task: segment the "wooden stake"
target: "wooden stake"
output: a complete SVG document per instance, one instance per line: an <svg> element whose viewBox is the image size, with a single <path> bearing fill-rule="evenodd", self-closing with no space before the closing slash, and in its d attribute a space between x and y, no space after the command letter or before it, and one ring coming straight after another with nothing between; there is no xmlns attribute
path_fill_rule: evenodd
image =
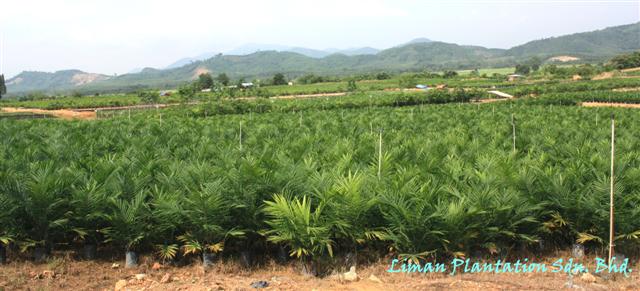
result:
<svg viewBox="0 0 640 291"><path fill-rule="evenodd" d="M511 119L512 126L513 144L513 150L515 153L516 149L516 135L515 120L514 115L512 112Z"/></svg>
<svg viewBox="0 0 640 291"><path fill-rule="evenodd" d="M615 122L614 114L611 115L611 169L610 188L610 223L609 228L610 226L609 237L609 243L608 262L610 266L612 263L612 257L614 253L614 192L614 169L615 147Z"/></svg>
<svg viewBox="0 0 640 291"><path fill-rule="evenodd" d="M239 139L240 152L241 150L242 152L242 121L240 121Z"/></svg>
<svg viewBox="0 0 640 291"><path fill-rule="evenodd" d="M382 178L381 177L382 156L382 129L380 129L379 140L379 147L378 164L378 179Z"/></svg>

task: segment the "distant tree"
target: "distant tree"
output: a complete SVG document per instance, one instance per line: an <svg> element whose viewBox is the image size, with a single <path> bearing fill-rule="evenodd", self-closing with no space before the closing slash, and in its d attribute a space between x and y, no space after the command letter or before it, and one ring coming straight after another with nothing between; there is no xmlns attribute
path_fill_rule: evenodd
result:
<svg viewBox="0 0 640 291"><path fill-rule="evenodd" d="M142 101L143 102L147 104L154 104L158 103L159 99L159 93L154 91L139 91L137 95Z"/></svg>
<svg viewBox="0 0 640 291"><path fill-rule="evenodd" d="M625 69L629 68L640 67L640 51L639 51L628 54L619 55L613 58L610 62L613 66L614 68L619 69Z"/></svg>
<svg viewBox="0 0 640 291"><path fill-rule="evenodd" d="M209 89L213 87L214 81L212 76L208 73L204 73L199 75L197 83L199 89Z"/></svg>
<svg viewBox="0 0 640 291"><path fill-rule="evenodd" d="M311 84L323 82L325 81L323 77L321 76L317 76L313 74L308 74L298 78L298 82L302 84Z"/></svg>
<svg viewBox="0 0 640 291"><path fill-rule="evenodd" d="M245 79L243 78L239 78L236 84L236 86L239 88L243 88L243 85L241 84L245 83Z"/></svg>
<svg viewBox="0 0 640 291"><path fill-rule="evenodd" d="M557 65L553 64L549 64L551 65L546 65L543 69L544 72L547 73L552 74L556 74L558 72L558 68Z"/></svg>
<svg viewBox="0 0 640 291"><path fill-rule="evenodd" d="M195 97L195 94L197 90L197 84L185 84L187 85L183 85L178 88L178 93L183 101L183 102L187 102Z"/></svg>
<svg viewBox="0 0 640 291"><path fill-rule="evenodd" d="M401 76L399 80L399 84L400 88L412 88L416 86L417 84L417 80L414 74L407 74L402 76Z"/></svg>
<svg viewBox="0 0 640 291"><path fill-rule="evenodd" d="M75 98L79 98L83 96L82 93L81 93L78 91L73 91L71 95L71 96Z"/></svg>
<svg viewBox="0 0 640 291"><path fill-rule="evenodd" d="M381 72L381 73L376 74L376 79L379 80L386 80L391 78L389 74L385 72Z"/></svg>
<svg viewBox="0 0 640 291"><path fill-rule="evenodd" d="M470 72L470 76L474 77L478 77L480 75L478 69L475 69Z"/></svg>
<svg viewBox="0 0 640 291"><path fill-rule="evenodd" d="M216 78L216 80L220 83L225 86L228 86L230 82L230 78L224 73L220 73Z"/></svg>
<svg viewBox="0 0 640 291"><path fill-rule="evenodd" d="M443 75L444 78L452 78L458 75L458 73L454 71L450 70L448 70L444 72Z"/></svg>
<svg viewBox="0 0 640 291"><path fill-rule="evenodd" d="M273 76L272 84L275 85L283 85L287 84L287 81L285 77L282 73L278 73Z"/></svg>
<svg viewBox="0 0 640 291"><path fill-rule="evenodd" d="M352 79L350 80L348 80L347 87L347 91L350 92L356 91L357 89L356 81Z"/></svg>
<svg viewBox="0 0 640 291"><path fill-rule="evenodd" d="M515 73L518 74L526 75L530 73L530 67L527 65L517 64L515 68Z"/></svg>
<svg viewBox="0 0 640 291"><path fill-rule="evenodd" d="M4 74L0 75L0 100L2 97L2 95L5 95L7 91L6 88Z"/></svg>
<svg viewBox="0 0 640 291"><path fill-rule="evenodd" d="M540 67L542 65L542 61L540 58L536 57L532 57L525 62L525 65L529 67L531 73L532 72L537 71Z"/></svg>

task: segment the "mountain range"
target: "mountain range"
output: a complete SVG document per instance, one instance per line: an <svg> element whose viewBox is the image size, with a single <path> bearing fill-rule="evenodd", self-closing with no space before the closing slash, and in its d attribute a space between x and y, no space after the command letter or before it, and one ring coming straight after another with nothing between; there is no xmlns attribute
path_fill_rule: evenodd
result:
<svg viewBox="0 0 640 291"><path fill-rule="evenodd" d="M370 55L378 53L381 50L369 47L342 49L337 49L333 48L322 50L301 47L297 47L269 44L265 44L249 43L223 53L226 55L246 55L263 51L268 51L291 52L296 53L313 58L322 58L334 54L342 54L350 56L357 55ZM206 60L222 53L210 52L193 57L181 58L163 69L171 69L180 67L194 62Z"/></svg>
<svg viewBox="0 0 640 291"><path fill-rule="evenodd" d="M273 45L249 44L225 53L205 53L195 57L181 59L163 69L146 68L135 72L118 76L110 76L87 73L76 70L59 71L54 73L34 72L24 72L8 80L7 87L9 94L22 94L32 91L54 92L75 90L88 93L129 91L147 88L171 88L196 78L199 74L208 72L214 74L225 73L233 78L268 78L277 73L283 73L289 78L311 73L326 75L348 75L369 72L393 72L453 69L467 69L489 67L509 67L533 57L538 57L544 60L561 59L570 59L576 62L602 62L618 54L640 50L640 22L632 24L610 27L605 29L531 41L508 49L495 49L478 46L462 45L442 42L421 38L384 50L365 47L344 50L330 49L323 50Z"/></svg>

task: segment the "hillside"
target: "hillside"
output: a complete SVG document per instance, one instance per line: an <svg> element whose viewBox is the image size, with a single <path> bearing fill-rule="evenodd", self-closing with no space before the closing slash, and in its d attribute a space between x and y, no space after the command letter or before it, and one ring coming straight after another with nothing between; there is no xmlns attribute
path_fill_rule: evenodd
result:
<svg viewBox="0 0 640 291"><path fill-rule="evenodd" d="M200 72L209 72L213 74L225 73L234 78L268 78L277 73L284 73L290 78L310 73L332 75L345 75L368 72L384 71L395 72L423 70L466 69L485 67L501 67L512 66L531 57L536 56L546 59L557 56L569 59L577 56L581 62L605 61L614 55L640 49L640 23L636 23L594 31L532 41L506 50L439 42L423 38L413 40L405 44L380 51L370 48L346 50L327 50L323 51L301 48L285 48L290 51L278 51L283 48L273 46L274 50L260 51L244 55L226 55L218 54L205 60L188 60L178 67L161 70L147 68L138 73L128 74L110 78L104 75L90 74L75 70L52 73L25 72L8 81L8 92L12 94L30 91L81 90L88 93L111 91L128 91L146 88L170 88L195 78ZM249 51L264 46L254 44L239 48L237 52Z"/></svg>
<svg viewBox="0 0 640 291"><path fill-rule="evenodd" d="M474 46L461 46L454 44L437 42L411 44L382 51L377 54L357 55L350 56L338 53L321 58L315 58L292 52L264 51L242 56L230 55L219 55L204 61L193 62L182 67L168 70L160 70L148 69L138 74L129 74L116 77L107 81L85 86L86 90L97 91L103 90L110 91L116 91L124 87L131 89L147 87L168 88L193 79L197 76L198 71L207 71L213 74L224 73L233 78L270 78L273 74L281 72L293 77L309 73L331 75L345 75L375 71L403 71L433 69L438 70L446 68L465 69L488 65L501 66L509 65L512 59L502 57L503 50L491 49Z"/></svg>
<svg viewBox="0 0 640 291"><path fill-rule="evenodd" d="M591 59L596 59L604 57L611 57L618 54L635 50L640 48L640 23L618 26L590 32L586 32L532 41L519 46L514 47L506 51L506 55L517 57L539 56L544 58L556 55L573 55L584 58Z"/></svg>
<svg viewBox="0 0 640 291"><path fill-rule="evenodd" d="M35 91L50 92L58 90L71 90L80 86L87 85L96 82L108 80L109 76L98 74L88 73L78 70L64 70L52 73L44 72L26 71L8 80L6 84L8 89L8 93L17 93L31 91Z"/></svg>

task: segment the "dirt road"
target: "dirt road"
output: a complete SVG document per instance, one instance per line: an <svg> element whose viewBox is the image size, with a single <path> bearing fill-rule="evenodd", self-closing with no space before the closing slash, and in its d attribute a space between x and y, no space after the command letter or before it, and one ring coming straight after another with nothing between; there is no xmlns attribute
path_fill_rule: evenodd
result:
<svg viewBox="0 0 640 291"><path fill-rule="evenodd" d="M25 113L42 114L49 115L68 120L76 119L83 120L89 120L96 119L96 115L95 111L78 111L66 109L54 110L50 110L27 108L23 108L3 107L0 111L11 113Z"/></svg>
<svg viewBox="0 0 640 291"><path fill-rule="evenodd" d="M389 265L382 262L373 265L357 267L354 281L347 280L340 273L322 278L303 276L294 262L283 266L269 261L265 265L252 269L245 269L233 262L218 262L206 271L196 262L184 267L163 266L155 263L153 259L144 256L139 267L132 269L124 269L121 261L119 267L113 267L112 262L104 261L91 262L60 258L45 264L34 264L30 262L12 262L5 266L0 265L0 290L23 290L114 290L115 285L123 289L119 290L253 290L250 284L264 280L268 285L264 290L640 290L640 274L634 270L627 279L621 273L612 280L600 275L580 275L570 276L564 272L526 273L469 273L452 275L448 273L388 273Z"/></svg>
<svg viewBox="0 0 640 291"><path fill-rule="evenodd" d="M630 108L640 108L640 104L636 104L618 103L595 102L584 102L580 104L582 105L580 106L587 107L611 107Z"/></svg>

